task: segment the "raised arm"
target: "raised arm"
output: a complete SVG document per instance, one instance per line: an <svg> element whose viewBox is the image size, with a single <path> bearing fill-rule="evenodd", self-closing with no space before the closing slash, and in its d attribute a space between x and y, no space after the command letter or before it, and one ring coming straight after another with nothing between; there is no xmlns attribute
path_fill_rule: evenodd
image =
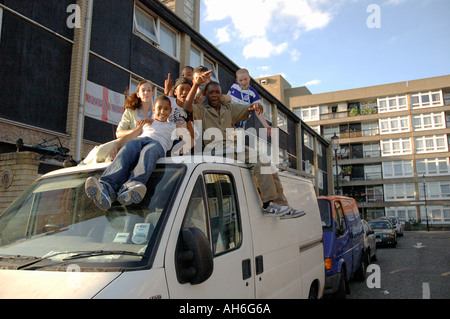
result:
<svg viewBox="0 0 450 319"><path fill-rule="evenodd" d="M204 72L198 76L198 77L193 83L193 85L183 105L183 109L190 114L193 110L193 104L195 97L197 91L201 84L207 80L209 76L210 77L213 70L209 70L209 71Z"/></svg>

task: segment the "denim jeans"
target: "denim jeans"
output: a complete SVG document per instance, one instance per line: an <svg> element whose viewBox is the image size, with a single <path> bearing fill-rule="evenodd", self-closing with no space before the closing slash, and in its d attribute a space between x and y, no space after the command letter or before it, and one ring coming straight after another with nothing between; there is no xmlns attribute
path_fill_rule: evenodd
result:
<svg viewBox="0 0 450 319"><path fill-rule="evenodd" d="M165 156L164 150L159 142L148 137L140 137L126 143L120 150L113 161L105 171L99 180L102 183L107 186L111 197L115 197L118 192L138 183L146 184L150 176L156 165L156 161L160 158Z"/></svg>

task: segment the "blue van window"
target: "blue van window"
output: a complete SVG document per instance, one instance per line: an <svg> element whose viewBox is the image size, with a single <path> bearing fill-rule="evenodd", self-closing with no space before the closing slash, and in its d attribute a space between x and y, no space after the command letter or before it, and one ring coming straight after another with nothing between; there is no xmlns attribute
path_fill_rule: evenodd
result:
<svg viewBox="0 0 450 319"><path fill-rule="evenodd" d="M344 216L344 214L341 203L339 201L335 201L334 203L336 215L336 235L339 236L345 233L347 229L346 222Z"/></svg>
<svg viewBox="0 0 450 319"><path fill-rule="evenodd" d="M322 199L318 199L318 204L321 216L322 225L323 231L327 232L332 232L333 230L333 221L331 203L329 200Z"/></svg>

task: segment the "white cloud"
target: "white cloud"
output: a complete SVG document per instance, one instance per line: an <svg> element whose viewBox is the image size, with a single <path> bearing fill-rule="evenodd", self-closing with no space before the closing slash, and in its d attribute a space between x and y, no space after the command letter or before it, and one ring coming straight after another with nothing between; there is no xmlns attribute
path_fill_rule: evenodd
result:
<svg viewBox="0 0 450 319"><path fill-rule="evenodd" d="M294 63L296 61L300 58L301 54L302 53L297 50L297 49L294 49L290 50L291 59Z"/></svg>
<svg viewBox="0 0 450 319"><path fill-rule="evenodd" d="M229 42L230 42L230 34L228 30L229 26L227 25L226 27L220 28L216 30L216 37L218 41L217 45L218 44Z"/></svg>
<svg viewBox="0 0 450 319"><path fill-rule="evenodd" d="M409 0L388 0L384 2L384 5L390 6L388 5L396 6L400 5L408 1Z"/></svg>
<svg viewBox="0 0 450 319"><path fill-rule="evenodd" d="M229 39L232 41L241 41L244 46L243 54L246 58L257 57L269 58L273 55L279 54L287 50L288 44L285 42L278 44L270 38L270 32L275 29L279 33L284 33L290 35L292 41L297 39L302 32L306 32L327 26L330 22L332 17L330 13L320 7L329 8L333 2L329 0L231 0L225 1L213 0L203 0L205 7L205 21L214 21L231 20L230 28L233 30L225 29L221 29L217 30L217 38L221 41L227 39L224 34L219 35L219 31L226 32L228 37L231 32L238 34L238 39ZM294 61L299 58L299 52L291 51L291 56ZM266 46L265 50L262 45Z"/></svg>
<svg viewBox="0 0 450 319"><path fill-rule="evenodd" d="M258 38L254 39L251 43L245 46L243 50L243 54L246 59L253 57L258 58L268 58L273 55L278 55L282 53L287 49L288 45L286 42L279 45L274 45L270 42L265 38Z"/></svg>
<svg viewBox="0 0 450 319"><path fill-rule="evenodd" d="M314 80L309 81L304 84L306 86L319 85L321 82L321 80L316 79Z"/></svg>

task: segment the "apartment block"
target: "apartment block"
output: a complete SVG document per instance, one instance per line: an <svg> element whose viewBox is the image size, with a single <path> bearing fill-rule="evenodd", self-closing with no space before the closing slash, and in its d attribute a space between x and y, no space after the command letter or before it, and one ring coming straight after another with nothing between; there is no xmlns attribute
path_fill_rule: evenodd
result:
<svg viewBox="0 0 450 319"><path fill-rule="evenodd" d="M333 157L333 169L336 192L355 198L360 209L366 218L375 218L381 216L397 216L403 221L428 223L436 225L450 224L450 75L442 76L390 84L318 94L311 94L304 88L291 88L277 76L258 79L266 88L283 101L304 121L327 140L337 137L339 146L336 152L337 158Z"/></svg>

